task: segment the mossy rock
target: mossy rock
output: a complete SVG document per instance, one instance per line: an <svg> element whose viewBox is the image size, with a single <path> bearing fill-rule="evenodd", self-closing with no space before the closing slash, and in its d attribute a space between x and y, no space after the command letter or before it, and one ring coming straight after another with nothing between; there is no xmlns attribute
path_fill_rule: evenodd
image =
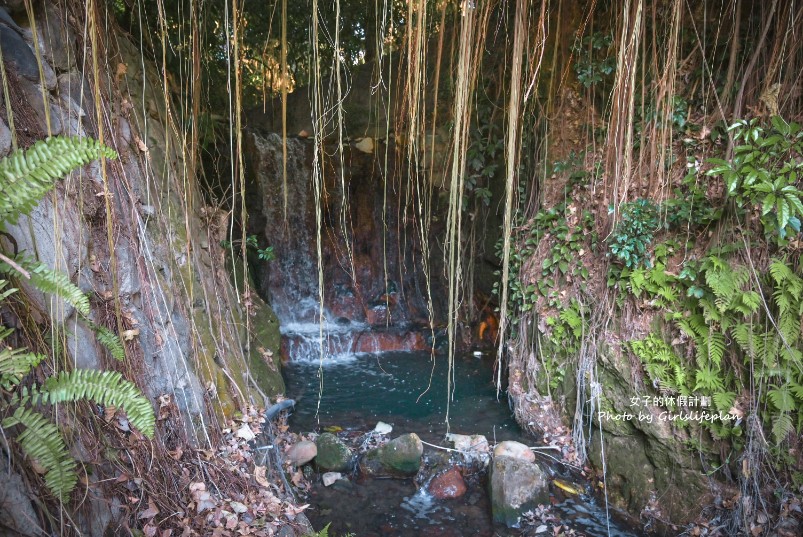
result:
<svg viewBox="0 0 803 537"><path fill-rule="evenodd" d="M258 386L270 397L285 393L285 385L281 373L281 359L280 355L281 337L279 329L279 322L273 310L261 300L257 300L255 304L257 308L256 313L252 319L251 330L249 365L253 377Z"/></svg>
<svg viewBox="0 0 803 537"><path fill-rule="evenodd" d="M332 433L324 433L316 439L317 453L315 462L319 469L326 471L340 472L349 469L351 462L352 454L348 446Z"/></svg>
<svg viewBox="0 0 803 537"><path fill-rule="evenodd" d="M363 474L370 476L411 477L418 473L421 466L423 451L423 445L419 437L414 433L409 433L392 440L383 446L368 451L363 457L360 463L360 469Z"/></svg>
<svg viewBox="0 0 803 537"><path fill-rule="evenodd" d="M524 513L536 508L540 504L548 505L549 498L548 481L542 469L537 464L507 456L496 456L492 462L490 471L489 484L493 521L512 527L518 527Z"/></svg>

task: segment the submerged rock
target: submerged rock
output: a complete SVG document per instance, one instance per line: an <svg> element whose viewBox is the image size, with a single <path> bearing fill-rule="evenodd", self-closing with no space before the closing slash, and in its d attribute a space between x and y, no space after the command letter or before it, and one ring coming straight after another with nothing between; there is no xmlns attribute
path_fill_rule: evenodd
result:
<svg viewBox="0 0 803 537"><path fill-rule="evenodd" d="M459 498L464 495L467 489L466 484L458 467L453 467L445 472L433 478L428 487L431 494L438 500Z"/></svg>
<svg viewBox="0 0 803 537"><path fill-rule="evenodd" d="M286 452L286 459L296 466L301 466L311 461L317 454L317 448L315 442L304 440L295 444Z"/></svg>
<svg viewBox="0 0 803 537"><path fill-rule="evenodd" d="M316 441L317 454L315 461L318 467L322 470L336 472L347 470L351 464L352 453L348 446L332 433L322 433Z"/></svg>
<svg viewBox="0 0 803 537"><path fill-rule="evenodd" d="M494 448L494 457L504 456L529 462L535 462L535 455L529 447L519 442L513 441L502 441Z"/></svg>
<svg viewBox="0 0 803 537"><path fill-rule="evenodd" d="M447 439L453 443L455 449L465 452L486 453L490 450L488 441L484 435L464 435L452 433L447 435Z"/></svg>
<svg viewBox="0 0 803 537"><path fill-rule="evenodd" d="M546 504L549 498L548 483L543 471L537 464L503 455L495 457L491 465L489 483L493 520L511 527L518 525L524 512L535 508L539 504Z"/></svg>
<svg viewBox="0 0 803 537"><path fill-rule="evenodd" d="M372 476L386 475L400 477L407 477L415 475L420 468L423 451L423 445L419 437L414 432L397 437L379 448L369 450L363 457L360 464L361 473Z"/></svg>

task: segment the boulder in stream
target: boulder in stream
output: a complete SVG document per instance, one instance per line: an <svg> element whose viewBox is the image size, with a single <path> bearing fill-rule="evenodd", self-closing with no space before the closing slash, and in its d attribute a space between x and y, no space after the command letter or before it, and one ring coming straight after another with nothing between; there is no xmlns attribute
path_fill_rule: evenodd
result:
<svg viewBox="0 0 803 537"><path fill-rule="evenodd" d="M423 451L423 445L419 437L414 433L409 433L397 437L381 447L370 450L364 455L360 463L360 469L363 474L370 476L382 476L409 477L416 474L420 468Z"/></svg>
<svg viewBox="0 0 803 537"><path fill-rule="evenodd" d="M332 433L323 433L316 439L317 454L315 461L319 469L332 472L338 472L346 470L350 467L352 455L351 451L347 445Z"/></svg>
<svg viewBox="0 0 803 537"><path fill-rule="evenodd" d="M290 447L286 454L286 458L295 466L301 466L311 461L317 454L317 448L315 443L307 440L303 440Z"/></svg>
<svg viewBox="0 0 803 537"><path fill-rule="evenodd" d="M494 449L494 457L505 456L529 462L535 462L535 455L531 449L524 444L514 441L502 441Z"/></svg>
<svg viewBox="0 0 803 537"><path fill-rule="evenodd" d="M539 504L547 504L549 499L548 482L542 469L537 464L523 460L503 455L495 457L491 465L489 483L493 520L511 527L517 526L520 522L523 513L534 508Z"/></svg>
<svg viewBox="0 0 803 537"><path fill-rule="evenodd" d="M428 488L433 497L440 500L459 498L465 494L467 487L459 467L453 467L434 477L430 482Z"/></svg>

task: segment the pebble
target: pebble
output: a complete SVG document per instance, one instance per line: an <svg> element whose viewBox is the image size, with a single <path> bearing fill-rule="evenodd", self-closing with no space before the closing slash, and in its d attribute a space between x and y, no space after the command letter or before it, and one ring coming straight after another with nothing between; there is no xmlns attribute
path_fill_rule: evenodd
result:
<svg viewBox="0 0 803 537"><path fill-rule="evenodd" d="M337 481L342 478L342 474L339 472L327 472L322 475L322 481L324 486L327 487L333 484Z"/></svg>
<svg viewBox="0 0 803 537"><path fill-rule="evenodd" d="M393 427L390 425L381 421L379 421L374 429L374 431L378 433L379 434L388 434L393 431Z"/></svg>

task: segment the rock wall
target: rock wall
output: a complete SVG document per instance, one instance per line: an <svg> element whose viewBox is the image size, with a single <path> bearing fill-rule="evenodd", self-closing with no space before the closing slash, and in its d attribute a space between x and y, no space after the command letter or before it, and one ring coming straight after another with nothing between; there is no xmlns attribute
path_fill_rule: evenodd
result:
<svg viewBox="0 0 803 537"><path fill-rule="evenodd" d="M171 401L179 411L159 422L157 436L181 437L188 445L208 446L220 419L249 403L265 404L254 388L255 377L269 396L284 390L278 367L278 323L270 310L258 299L243 300L243 286L235 292L227 267L226 253L219 244L227 226L226 213L205 204L193 176L188 176L184 136L162 84L163 76L122 33L114 30L112 18L100 11L97 16L104 26L97 39L99 71L95 80L91 52L91 26L86 25L83 2L31 2L34 20L30 21L22 2L7 2L0 9L0 36L9 93L0 97L0 157L12 151L11 121L20 148L51 135L100 137L120 154L118 160L92 164L65 178L28 216L24 216L1 237L4 252L23 252L68 275L90 297L92 322L127 331L126 360L118 364L102 349L86 322L70 307L20 283L31 309L1 311L3 326L30 326L27 314L44 333L51 332L65 341L66 358L72 367L119 369L153 400Z"/></svg>

